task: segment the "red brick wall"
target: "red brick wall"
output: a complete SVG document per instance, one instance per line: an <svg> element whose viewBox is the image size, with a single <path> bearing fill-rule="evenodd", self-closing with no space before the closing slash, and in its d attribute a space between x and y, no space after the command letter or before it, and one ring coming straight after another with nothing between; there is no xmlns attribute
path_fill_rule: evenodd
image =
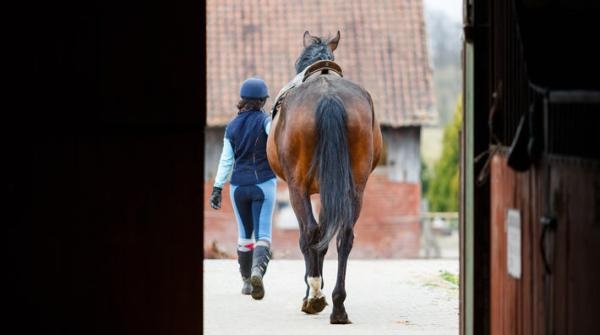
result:
<svg viewBox="0 0 600 335"><path fill-rule="evenodd" d="M389 181L385 172L376 170L371 176L367 185L364 196L362 211L354 230L355 236L353 249L351 253L351 258L409 258L418 257L420 245L420 226L419 222L420 202L420 185ZM223 257L223 253L235 258L237 238L237 227L228 194L230 188L226 185L223 191L223 204L221 210L214 210L207 205L205 210L204 229L204 241L205 257ZM302 258L298 245L299 233L298 229L280 229L274 222L273 229L273 250L275 258ZM212 180L205 183L205 201L207 202L212 189ZM336 258L335 239L330 245L327 258ZM286 184L280 180L277 187L281 190L286 190Z"/></svg>
<svg viewBox="0 0 600 335"><path fill-rule="evenodd" d="M355 239L352 253L359 257L378 258L418 257L420 245L420 225L419 221L420 205L420 185L415 183L405 183L388 181L386 173L375 171L371 176L366 187L361 214L355 228Z"/></svg>

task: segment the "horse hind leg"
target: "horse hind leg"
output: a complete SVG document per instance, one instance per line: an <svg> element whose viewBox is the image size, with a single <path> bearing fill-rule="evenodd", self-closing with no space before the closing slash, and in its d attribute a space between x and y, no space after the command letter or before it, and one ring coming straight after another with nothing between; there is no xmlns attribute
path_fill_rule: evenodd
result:
<svg viewBox="0 0 600 335"><path fill-rule="evenodd" d="M352 323L349 319L345 309L344 302L346 298L345 281L348 257L353 245L354 236L353 231L353 224L352 226L341 229L337 237L338 265L338 269L335 288L332 293L333 305L333 309L330 318L330 324L348 324Z"/></svg>
<svg viewBox="0 0 600 335"><path fill-rule="evenodd" d="M344 303L346 296L345 281L347 266L349 255L353 246L354 236L353 228L359 217L362 205L364 186L363 184L362 187L358 187L353 202L353 214L352 221L342 227L338 233L337 238L338 268L336 280L336 284L332 293L333 307L330 317L330 324L348 324L352 323L348 318Z"/></svg>
<svg viewBox="0 0 600 335"><path fill-rule="evenodd" d="M309 291L308 296L304 298L301 310L308 314L316 314L322 311L328 304L327 304L325 295L321 292L322 282L322 277L307 277L307 284L309 287Z"/></svg>
<svg viewBox="0 0 600 335"><path fill-rule="evenodd" d="M311 261L316 262L316 268L318 269L319 277L306 277L306 283L308 288L307 295L303 300L302 311L308 314L315 314L321 312L328 304L325 295L321 292L324 286L323 277L323 261L328 248L321 251L317 251L313 248L309 248L309 257Z"/></svg>
<svg viewBox="0 0 600 335"><path fill-rule="evenodd" d="M303 254L305 261L305 283L307 286L306 294L303 300L301 311L310 314L315 314L321 312L327 305L326 298L322 291L322 266L320 262L321 257L318 253L312 246L318 242L319 238L319 229L313 214L309 196L304 196L298 192L294 191L290 188L290 197L291 203L300 224L300 248Z"/></svg>
<svg viewBox="0 0 600 335"><path fill-rule="evenodd" d="M307 292L302 304L301 311L302 311L308 314L316 314L322 311L327 305L326 296L322 293L323 284L321 255L313 248L311 246L317 243L313 239L313 243L308 243L308 247L305 254L306 270L305 282L307 286ZM317 230L314 235L319 235Z"/></svg>
<svg viewBox="0 0 600 335"><path fill-rule="evenodd" d="M302 306L302 311L309 314L315 314L321 312L328 305L325 296L322 292L324 286L323 269L323 262L327 253L327 246L326 248L318 252L319 270L320 275L321 273L321 278L311 278L311 282L307 280L307 284L310 288L308 295L308 299L304 299Z"/></svg>

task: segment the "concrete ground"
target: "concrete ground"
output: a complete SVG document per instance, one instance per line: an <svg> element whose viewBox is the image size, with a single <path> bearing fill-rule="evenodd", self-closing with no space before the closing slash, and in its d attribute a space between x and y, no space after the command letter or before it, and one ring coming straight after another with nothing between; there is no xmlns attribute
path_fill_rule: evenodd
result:
<svg viewBox="0 0 600 335"><path fill-rule="evenodd" d="M342 334L346 335L361 334L426 334L439 335L459 333L459 320L458 285L452 282L452 278L458 279L459 263L457 259L406 260L351 260L348 264L346 283L347 298L345 306L352 324L346 325L332 325L328 322L332 307L331 294L335 281L337 260L326 260L324 266L325 295L329 304L320 314L308 315L300 311L301 303L305 292L303 260L272 260L264 280L266 292L264 299L259 301L240 294L241 281L236 260L204 260L204 335L224 334L264 335L277 334L291 335L296 334Z"/></svg>

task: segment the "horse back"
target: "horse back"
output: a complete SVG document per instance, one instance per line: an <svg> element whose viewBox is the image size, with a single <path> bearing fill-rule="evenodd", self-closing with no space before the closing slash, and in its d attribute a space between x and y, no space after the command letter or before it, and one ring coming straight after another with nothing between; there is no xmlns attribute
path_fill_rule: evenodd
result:
<svg viewBox="0 0 600 335"><path fill-rule="evenodd" d="M341 78L331 83L331 87L334 94L338 95L344 103L347 115L348 138L352 162L353 173L357 184L364 184L369 175L377 165L381 156L383 148L383 141L380 126L375 114L374 104L371 96L369 92L361 86L351 81Z"/></svg>
<svg viewBox="0 0 600 335"><path fill-rule="evenodd" d="M358 187L364 187L369 174L374 168L381 155L382 143L380 127L375 117L373 104L370 94L362 87L346 79L333 75L323 75L310 78L304 83L296 88L285 98L280 111L274 118L267 144L267 150L269 161L274 172L285 181L299 184L310 193L318 193L319 183L309 172L315 149L318 139L316 127L315 113L317 105L322 97L330 95L338 96L342 100L346 114L346 122L348 137L348 145L351 158L352 172Z"/></svg>

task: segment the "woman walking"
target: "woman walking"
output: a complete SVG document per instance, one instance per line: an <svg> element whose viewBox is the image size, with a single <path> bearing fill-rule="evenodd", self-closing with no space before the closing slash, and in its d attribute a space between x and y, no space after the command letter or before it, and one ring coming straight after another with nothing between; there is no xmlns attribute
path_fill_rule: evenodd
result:
<svg viewBox="0 0 600 335"><path fill-rule="evenodd" d="M221 192L225 183L230 181L230 197L238 226L238 236L237 249L239 268L243 281L242 294L250 294L254 299L261 300L264 296L263 278L272 255L270 250L271 246L272 218L276 193L276 178L267 161L266 144L272 118L263 110L268 94L268 88L261 78L248 78L242 84L240 90L240 100L237 105L238 113L226 126L222 151L212 193L209 200L212 209L220 209L222 197Z"/></svg>

